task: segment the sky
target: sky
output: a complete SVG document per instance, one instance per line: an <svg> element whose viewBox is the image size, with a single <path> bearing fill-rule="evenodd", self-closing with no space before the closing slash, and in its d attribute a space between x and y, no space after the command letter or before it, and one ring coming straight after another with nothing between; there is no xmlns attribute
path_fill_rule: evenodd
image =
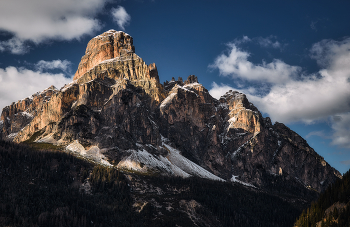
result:
<svg viewBox="0 0 350 227"><path fill-rule="evenodd" d="M190 75L196 75L198 79L209 91L213 97L218 98L230 89L245 93L250 101L262 112L264 117L270 117L273 122L282 122L300 135L331 165L344 174L350 167L350 26L350 1L296 1L248 0L242 1L186 0L127 0L123 1L103 0L1 0L0 5L0 108L31 95L52 85L58 88L71 81L89 40L110 29L124 31L133 37L136 52L147 64L156 63L161 82L180 77L185 79Z"/></svg>

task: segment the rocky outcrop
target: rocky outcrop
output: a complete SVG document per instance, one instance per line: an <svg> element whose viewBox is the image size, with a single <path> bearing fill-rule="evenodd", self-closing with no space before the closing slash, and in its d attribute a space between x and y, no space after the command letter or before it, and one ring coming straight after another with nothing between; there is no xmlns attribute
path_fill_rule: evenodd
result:
<svg viewBox="0 0 350 227"><path fill-rule="evenodd" d="M123 32L119 32L114 30L110 30L90 40L87 46L85 54L82 58L77 70L73 79L74 80L78 79L95 66L104 61L107 60L119 57L124 56L124 57L132 55L135 51L133 44L133 38L129 35Z"/></svg>
<svg viewBox="0 0 350 227"><path fill-rule="evenodd" d="M165 98L165 94L163 88L159 82L159 78L157 68L154 63L147 65L139 56L135 54L135 50L132 37L126 33L113 30L110 30L92 39L88 44L86 50L85 55L83 56L73 80L80 84L86 83L99 77L101 78L107 77L111 79L117 80L125 78L131 81L131 83L138 87L142 87L148 95L152 97L155 103L158 103Z"/></svg>
<svg viewBox="0 0 350 227"><path fill-rule="evenodd" d="M229 111L230 111L228 115L229 117L227 130L238 128L244 129L246 131L256 134L261 131L262 126L260 122L262 117L257 108L251 103L248 100L244 94L237 92L230 91L220 98L220 102L228 107Z"/></svg>
<svg viewBox="0 0 350 227"><path fill-rule="evenodd" d="M25 98L25 99L14 102L10 105L3 108L1 116L1 122L3 123L2 132L2 139L8 139L12 140L16 135L17 137L18 132L22 129L34 119L37 114L37 110L40 110L45 104L49 102L52 96L58 93L58 90L54 86L50 86L50 87L41 92L38 92L29 97Z"/></svg>
<svg viewBox="0 0 350 227"><path fill-rule="evenodd" d="M70 151L80 146L79 154L91 158L94 154L99 156L92 160L102 160L103 164L118 166L126 171L186 177L195 176L217 180L225 180L243 184L247 186L269 189L285 187L285 190L309 187L321 191L341 175L327 163L300 136L281 123L272 124L269 118L263 118L260 112L247 98L244 94L234 91L230 91L216 101L198 81L196 76L190 75L184 82L181 78L160 84L157 68L154 63L147 65L134 51L132 38L125 33L111 30L91 39L73 81L58 90L52 87L27 99L15 103L3 109L0 125L2 137L18 142L29 141L50 143L66 147Z"/></svg>

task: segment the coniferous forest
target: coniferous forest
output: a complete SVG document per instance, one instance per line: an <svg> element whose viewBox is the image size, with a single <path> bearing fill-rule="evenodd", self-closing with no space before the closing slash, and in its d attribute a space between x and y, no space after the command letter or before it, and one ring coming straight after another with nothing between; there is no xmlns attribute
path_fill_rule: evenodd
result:
<svg viewBox="0 0 350 227"><path fill-rule="evenodd" d="M339 227L350 226L350 170L343 175L343 178L338 180L333 184L326 189L326 191L321 194L316 202L313 202L310 207L304 210L299 218L295 224L295 226L306 227L311 227L315 226L324 227Z"/></svg>
<svg viewBox="0 0 350 227"><path fill-rule="evenodd" d="M110 168L94 164L61 151L48 151L34 149L26 145L0 141L0 226L166 226L292 226L296 219L301 213L303 208L294 196L280 193L270 193L254 188L248 188L238 184L214 181L191 177L186 179L172 177L154 176L141 176L131 173L123 173L114 168ZM130 175L146 186L160 189L163 193L153 193L149 191L145 193L138 192L130 180ZM144 201L142 209L137 208L134 201ZM167 204L173 204L169 208Z"/></svg>

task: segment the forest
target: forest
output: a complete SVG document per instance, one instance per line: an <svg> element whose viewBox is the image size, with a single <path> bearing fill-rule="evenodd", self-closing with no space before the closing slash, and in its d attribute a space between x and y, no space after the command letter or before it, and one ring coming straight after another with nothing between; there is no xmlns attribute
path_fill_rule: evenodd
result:
<svg viewBox="0 0 350 227"><path fill-rule="evenodd" d="M338 180L331 185L319 196L318 200L312 203L310 207L304 210L301 215L296 222L294 226L303 227L311 227L315 226L330 227L339 227L350 226L350 171L347 171L343 176L343 178Z"/></svg>

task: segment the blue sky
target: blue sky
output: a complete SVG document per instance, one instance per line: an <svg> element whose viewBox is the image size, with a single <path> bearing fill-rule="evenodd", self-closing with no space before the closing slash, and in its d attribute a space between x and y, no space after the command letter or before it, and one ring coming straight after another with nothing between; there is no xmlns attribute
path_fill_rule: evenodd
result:
<svg viewBox="0 0 350 227"><path fill-rule="evenodd" d="M133 36L136 53L148 64L155 62L158 68L161 82L179 77L186 78L193 73L201 82L216 99L230 89L243 92L265 116L270 116L272 120L284 123L306 139L311 146L333 166L344 174L350 167L350 13L350 2L346 1L213 1L205 0L185 1L135 0L121 1L99 0L4 0L0 2L0 108L48 87L52 84L58 87L70 82L84 53L88 41L95 36L110 29L122 30Z"/></svg>

